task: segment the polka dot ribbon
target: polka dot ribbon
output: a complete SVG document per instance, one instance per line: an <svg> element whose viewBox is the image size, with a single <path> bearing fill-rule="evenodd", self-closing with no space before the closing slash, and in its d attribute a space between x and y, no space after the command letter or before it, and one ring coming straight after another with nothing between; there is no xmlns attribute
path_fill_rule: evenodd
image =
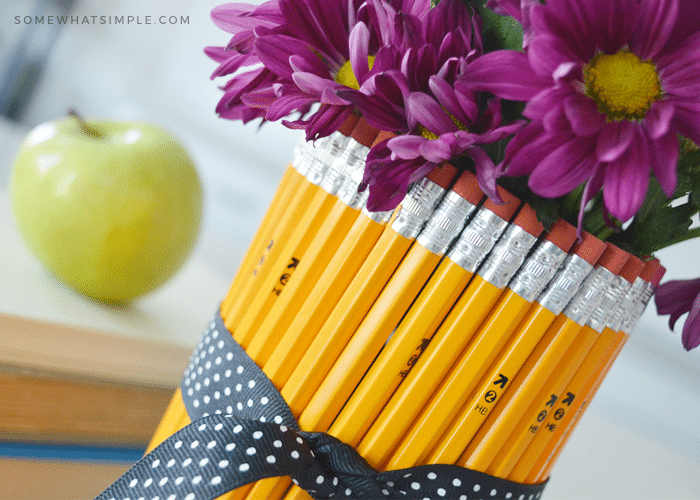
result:
<svg viewBox="0 0 700 500"><path fill-rule="evenodd" d="M236 488L267 477L289 476L315 499L341 498L422 500L443 498L466 500L533 500L540 497L545 484L522 485L453 465L430 465L377 473L352 447L325 433L301 431L285 401L269 379L236 342L218 313L205 332L186 369L181 386L184 403L192 423L174 434L142 459L99 496L95 500L212 500Z"/></svg>

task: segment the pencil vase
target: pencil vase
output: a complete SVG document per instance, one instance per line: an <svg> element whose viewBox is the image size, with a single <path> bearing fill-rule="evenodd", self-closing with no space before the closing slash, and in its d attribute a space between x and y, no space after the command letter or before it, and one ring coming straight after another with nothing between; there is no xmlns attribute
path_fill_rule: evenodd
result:
<svg viewBox="0 0 700 500"><path fill-rule="evenodd" d="M658 262L643 262L588 235L575 244L575 230L562 220L544 231L530 207L503 190L505 204L497 205L483 195L473 174L444 164L413 185L399 207L391 212L368 212L366 191L359 190L368 148L384 137L356 119L330 137L299 147L245 256L228 293L206 329L144 459L144 474L129 476L127 492L134 498L157 482L176 498L272 499L323 498L539 498L559 452L644 309L657 282Z"/></svg>

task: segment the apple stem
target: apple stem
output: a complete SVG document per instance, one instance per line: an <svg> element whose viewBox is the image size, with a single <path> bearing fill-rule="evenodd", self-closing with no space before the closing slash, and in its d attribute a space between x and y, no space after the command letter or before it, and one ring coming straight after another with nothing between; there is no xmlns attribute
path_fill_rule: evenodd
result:
<svg viewBox="0 0 700 500"><path fill-rule="evenodd" d="M97 129L88 125L81 115L77 113L76 109L71 109L68 111L68 115L74 118L78 123L85 134L97 139L102 138L102 133Z"/></svg>

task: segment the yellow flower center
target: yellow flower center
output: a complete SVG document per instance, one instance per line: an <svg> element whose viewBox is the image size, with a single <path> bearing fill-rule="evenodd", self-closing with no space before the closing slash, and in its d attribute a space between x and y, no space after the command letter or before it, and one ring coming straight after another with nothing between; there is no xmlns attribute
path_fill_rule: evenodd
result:
<svg viewBox="0 0 700 500"><path fill-rule="evenodd" d="M654 64L650 61L641 61L637 55L626 50L622 50L613 55L599 54L584 68L584 75L586 94L597 102L599 111L607 115L609 121L630 120L641 120L654 102L662 97L662 92L659 77Z"/></svg>
<svg viewBox="0 0 700 500"><path fill-rule="evenodd" d="M346 61L341 67L335 76L335 81L340 84L353 89L358 90L360 86L356 77L353 71L350 61ZM369 69L371 70L373 66L375 60L375 56L368 56L368 61Z"/></svg>
<svg viewBox="0 0 700 500"><path fill-rule="evenodd" d="M422 125L419 125L418 131L421 136L429 140L434 140L440 137L426 128ZM450 118L458 129L464 131L468 131L467 126L462 123L455 117L445 110L445 111Z"/></svg>

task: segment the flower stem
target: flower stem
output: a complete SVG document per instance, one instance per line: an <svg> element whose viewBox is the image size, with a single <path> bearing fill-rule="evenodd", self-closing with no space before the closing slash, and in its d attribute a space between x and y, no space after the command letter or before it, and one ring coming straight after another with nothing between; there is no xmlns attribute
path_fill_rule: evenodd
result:
<svg viewBox="0 0 700 500"><path fill-rule="evenodd" d="M700 237L700 227L690 229L684 234L674 239L670 242L664 246L664 248L698 237Z"/></svg>

